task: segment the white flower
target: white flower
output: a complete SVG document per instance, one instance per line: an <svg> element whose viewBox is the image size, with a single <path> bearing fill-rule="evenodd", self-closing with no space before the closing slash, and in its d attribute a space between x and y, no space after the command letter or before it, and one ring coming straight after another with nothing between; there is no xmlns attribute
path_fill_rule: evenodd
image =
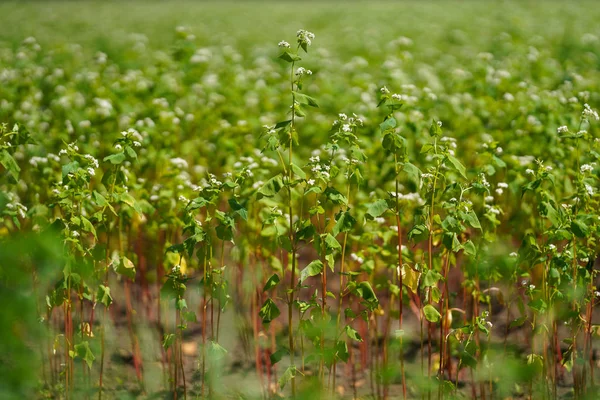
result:
<svg viewBox="0 0 600 400"><path fill-rule="evenodd" d="M533 291L536 287L535 285L531 284L529 286L529 290Z"/></svg>
<svg viewBox="0 0 600 400"><path fill-rule="evenodd" d="M534 170L530 169L526 169L526 174L530 174L533 175L535 173Z"/></svg>
<svg viewBox="0 0 600 400"><path fill-rule="evenodd" d="M586 103L585 105L584 103L584 109L582 112L582 116L586 117L587 118L592 118L596 120L596 121L600 120L600 118L597 112L594 110Z"/></svg>
<svg viewBox="0 0 600 400"><path fill-rule="evenodd" d="M98 168L99 167L99 163L97 159L91 155L89 154L87 154L83 157L86 159L92 164L94 168Z"/></svg>
<svg viewBox="0 0 600 400"><path fill-rule="evenodd" d="M287 42L283 40L278 43L279 48L280 47L285 48L290 48L290 44Z"/></svg>
<svg viewBox="0 0 600 400"><path fill-rule="evenodd" d="M347 119L347 115L343 113L340 113L338 116L340 120L345 121Z"/></svg>
<svg viewBox="0 0 600 400"><path fill-rule="evenodd" d="M315 184L315 180L313 179L309 179L307 182L307 183L309 186L313 186Z"/></svg>
<svg viewBox="0 0 600 400"><path fill-rule="evenodd" d="M553 244L549 244L549 246L548 246L551 251L552 251L556 250L556 246Z"/></svg>
<svg viewBox="0 0 600 400"><path fill-rule="evenodd" d="M494 207L489 207L488 211L493 214L498 215L501 213L500 210Z"/></svg>
<svg viewBox="0 0 600 400"><path fill-rule="evenodd" d="M382 94L388 94L390 93L389 89L385 86L383 86L380 90Z"/></svg>
<svg viewBox="0 0 600 400"><path fill-rule="evenodd" d="M493 202L494 199L493 196L486 196L484 199L485 202Z"/></svg>
<svg viewBox="0 0 600 400"><path fill-rule="evenodd" d="M65 149L61 149L58 154L60 155L58 156L67 155L67 150Z"/></svg>
<svg viewBox="0 0 600 400"><path fill-rule="evenodd" d="M482 174L484 173L480 174L481 180L482 185L486 187L490 187L490 185L486 178L484 174Z"/></svg>
<svg viewBox="0 0 600 400"><path fill-rule="evenodd" d="M122 147L121 144L116 144L115 147L115 149L120 151L121 149L122 151Z"/></svg>
<svg viewBox="0 0 600 400"><path fill-rule="evenodd" d="M593 196L594 194L594 190L592 186L588 184L585 184L585 189L588 194L588 195Z"/></svg>
<svg viewBox="0 0 600 400"><path fill-rule="evenodd" d="M518 254L515 252L511 252L509 256L514 258L518 257Z"/></svg>
<svg viewBox="0 0 600 400"><path fill-rule="evenodd" d="M351 132L351 128L349 124L344 124L342 127L343 132Z"/></svg>
<svg viewBox="0 0 600 400"><path fill-rule="evenodd" d="M508 188L508 184L504 182L500 182L496 185L500 188Z"/></svg>
<svg viewBox="0 0 600 400"><path fill-rule="evenodd" d="M585 164L580 167L581 174L582 173L589 172L593 171L594 167L592 165L588 164Z"/></svg>
<svg viewBox="0 0 600 400"><path fill-rule="evenodd" d="M184 169L188 168L188 164L187 161L181 158L177 157L178 158L174 158L170 159L170 162L176 167L180 169Z"/></svg>
<svg viewBox="0 0 600 400"><path fill-rule="evenodd" d="M501 147L497 147L496 150L497 154L502 154L503 152L503 148Z"/></svg>
<svg viewBox="0 0 600 400"><path fill-rule="evenodd" d="M568 132L568 127L566 126L561 126L557 128L557 132L559 133L563 133Z"/></svg>
<svg viewBox="0 0 600 400"><path fill-rule="evenodd" d="M185 196L181 195L180 195L178 199L179 199L179 201L186 203L189 201Z"/></svg>
<svg viewBox="0 0 600 400"><path fill-rule="evenodd" d="M142 144L138 141L134 141L133 144L135 147L140 147L141 145Z"/></svg>
<svg viewBox="0 0 600 400"><path fill-rule="evenodd" d="M72 231L71 236L75 237L79 237L80 235L78 231Z"/></svg>
<svg viewBox="0 0 600 400"><path fill-rule="evenodd" d="M90 167L91 168L87 168L87 173L91 176L95 176L95 171L94 169Z"/></svg>
<svg viewBox="0 0 600 400"><path fill-rule="evenodd" d="M442 121L437 121L437 125L440 127L442 127L443 124Z"/></svg>
<svg viewBox="0 0 600 400"><path fill-rule="evenodd" d="M495 191L498 195L502 195L503 194L503 190L502 188L497 188Z"/></svg>
<svg viewBox="0 0 600 400"><path fill-rule="evenodd" d="M300 45L304 45L309 46L311 45L312 41L315 37L315 35L311 32L304 30L305 29L301 29L297 31L297 40Z"/></svg>
<svg viewBox="0 0 600 400"><path fill-rule="evenodd" d="M362 264L364 261L365 260L361 257L360 257L355 253L351 253L350 258L360 264Z"/></svg>
<svg viewBox="0 0 600 400"><path fill-rule="evenodd" d="M301 76L305 74L306 72L305 68L301 67L300 67L296 70L295 75L297 76Z"/></svg>
<svg viewBox="0 0 600 400"><path fill-rule="evenodd" d="M596 297L600 297L600 291L595 291L594 294Z"/></svg>

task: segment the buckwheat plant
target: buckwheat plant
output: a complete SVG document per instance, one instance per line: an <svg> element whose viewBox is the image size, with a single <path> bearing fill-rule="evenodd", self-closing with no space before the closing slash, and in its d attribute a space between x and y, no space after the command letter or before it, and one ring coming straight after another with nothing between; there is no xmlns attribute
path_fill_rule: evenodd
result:
<svg viewBox="0 0 600 400"><path fill-rule="evenodd" d="M305 30L299 30L296 35L296 42L295 51L285 40L279 43L282 52L279 58L290 64L290 92L291 98L290 119L278 123L273 127L269 127L266 133L266 150L277 152L282 164L282 173L271 178L258 192L258 196L269 197L275 196L283 187L287 189L287 201L288 233L287 237L279 237L282 248L288 255L287 259L291 266L291 272L288 290L288 328L290 365L283 376L282 385L291 380L292 396L296 395L295 333L293 321L295 293L297 289L296 275L298 243L299 239L297 222L302 219L294 219L294 201L295 189L302 180L303 171L293 162L293 151L294 145L299 145L299 138L297 128L297 118L306 117L304 107L318 107L316 100L301 92L303 85L303 81L312 75L311 71L302 67L297 67L296 63L302 60L299 54L301 48L306 54L316 35ZM274 312L276 306L272 300L267 300L263 307L268 306L265 312ZM282 151L287 149L288 153L287 164L283 158Z"/></svg>

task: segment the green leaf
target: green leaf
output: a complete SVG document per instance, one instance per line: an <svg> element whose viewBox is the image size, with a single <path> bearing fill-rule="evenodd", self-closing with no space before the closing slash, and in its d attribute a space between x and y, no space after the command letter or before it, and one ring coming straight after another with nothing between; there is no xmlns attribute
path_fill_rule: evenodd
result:
<svg viewBox="0 0 600 400"><path fill-rule="evenodd" d="M365 281L361 282L357 285L356 290L360 297L368 302L378 302L378 300L369 282Z"/></svg>
<svg viewBox="0 0 600 400"><path fill-rule="evenodd" d="M300 61L301 59L302 58L297 55L287 51L285 51L278 57L281 59L291 63L291 62Z"/></svg>
<svg viewBox="0 0 600 400"><path fill-rule="evenodd" d="M337 358L346 363L349 359L349 354L348 347L346 341L342 341L340 340L336 342L335 349L335 353Z"/></svg>
<svg viewBox="0 0 600 400"><path fill-rule="evenodd" d="M280 277L276 274L273 274L267 281L264 286L263 288L263 292L266 292L273 288L277 286L280 281Z"/></svg>
<svg viewBox="0 0 600 400"><path fill-rule="evenodd" d="M163 340L163 348L166 350L170 348L174 342L175 340L175 334L171 334L165 334Z"/></svg>
<svg viewBox="0 0 600 400"><path fill-rule="evenodd" d="M293 247L289 237L287 236L279 236L278 239L280 245L282 249L283 249L289 253L290 253L293 251Z"/></svg>
<svg viewBox="0 0 600 400"><path fill-rule="evenodd" d="M437 286L437 283L442 279L442 275L439 273L433 270L429 270L424 274L423 279L423 285L426 287L430 287Z"/></svg>
<svg viewBox="0 0 600 400"><path fill-rule="evenodd" d="M575 219L571 223L571 229L573 233L574 234L578 237L581 238L585 238L589 236L590 232L589 228L585 223L580 220Z"/></svg>
<svg viewBox="0 0 600 400"><path fill-rule="evenodd" d="M418 224L413 227L408 233L408 239L416 243L426 239L429 237L429 230L428 230L426 225L422 224Z"/></svg>
<svg viewBox="0 0 600 400"><path fill-rule="evenodd" d="M441 315L436 308L429 304L423 308L423 313L428 321L434 323L438 322L441 318Z"/></svg>
<svg viewBox="0 0 600 400"><path fill-rule="evenodd" d="M197 317L195 313L196 312L190 311L186 312L182 312L182 316L185 321L190 322L197 322Z"/></svg>
<svg viewBox="0 0 600 400"><path fill-rule="evenodd" d="M122 257L116 272L121 275L125 276L133 280L135 279L136 272L135 269L133 262L126 257Z"/></svg>
<svg viewBox="0 0 600 400"><path fill-rule="evenodd" d="M13 178L15 181L19 181L19 176L20 168L14 159L5 149L0 152L0 162Z"/></svg>
<svg viewBox="0 0 600 400"><path fill-rule="evenodd" d="M376 218L382 215L388 208L387 201L382 199L381 199L367 205L367 214L374 218Z"/></svg>
<svg viewBox="0 0 600 400"><path fill-rule="evenodd" d="M279 349L270 355L270 360L271 364L275 364L281 361L282 357L289 354L289 353L288 349L284 348L280 348L282 349Z"/></svg>
<svg viewBox="0 0 600 400"><path fill-rule="evenodd" d="M280 389L282 389L286 386L288 382L295 378L296 374L296 368L294 365L290 365L285 371L278 381L278 382Z"/></svg>
<svg viewBox="0 0 600 400"><path fill-rule="evenodd" d="M439 137L442 133L442 131L441 127L436 120L433 120L429 130L430 134L435 137Z"/></svg>
<svg viewBox="0 0 600 400"><path fill-rule="evenodd" d="M130 146L126 146L125 149L125 150L127 154L130 158L137 159L137 154L134 149Z"/></svg>
<svg viewBox="0 0 600 400"><path fill-rule="evenodd" d="M132 208L139 214L143 214L143 211L136 200L129 194L129 193L125 192L119 196L120 201L126 204Z"/></svg>
<svg viewBox="0 0 600 400"><path fill-rule="evenodd" d="M465 219L470 226L477 229L482 229L480 222L476 214L473 210L472 210L465 214Z"/></svg>
<svg viewBox="0 0 600 400"><path fill-rule="evenodd" d="M98 290L96 296L96 301L102 304L106 307L108 307L112 304L113 300L110 292L110 288L108 287L109 286L99 285Z"/></svg>
<svg viewBox="0 0 600 400"><path fill-rule="evenodd" d="M294 91L293 93L297 102L300 104L305 105L312 107L318 108L319 107L317 101L313 98L305 94Z"/></svg>
<svg viewBox="0 0 600 400"><path fill-rule="evenodd" d="M475 256L477 252L474 243L470 240L466 241L463 246L465 254L471 256Z"/></svg>
<svg viewBox="0 0 600 400"><path fill-rule="evenodd" d="M289 120L282 121L278 122L275 126L275 130L276 129L284 128L291 124L292 120L291 119Z"/></svg>
<svg viewBox="0 0 600 400"><path fill-rule="evenodd" d="M327 234L324 241L325 241L326 248L328 253L330 253L336 250L341 250L342 247L335 237L330 234Z"/></svg>
<svg viewBox="0 0 600 400"><path fill-rule="evenodd" d="M74 348L76 355L84 361L88 366L88 368L91 368L94 360L95 360L95 357L92 352L87 341L85 341L81 343L74 346Z"/></svg>
<svg viewBox="0 0 600 400"><path fill-rule="evenodd" d="M272 178L267 181L257 192L264 197L272 197L280 191L283 186L282 176L279 174Z"/></svg>
<svg viewBox="0 0 600 400"><path fill-rule="evenodd" d="M209 355L212 360L217 360L223 358L228 352L226 349L216 342L212 341L210 343L209 351Z"/></svg>
<svg viewBox="0 0 600 400"><path fill-rule="evenodd" d="M418 186L420 185L421 173L420 169L414 165L408 162L407 162L405 163L404 163L402 168L404 172L406 172L410 180L414 181Z"/></svg>
<svg viewBox="0 0 600 400"><path fill-rule="evenodd" d="M259 312L259 316L262 318L262 322L266 324L269 323L280 315L280 310L272 299L267 299L264 303Z"/></svg>
<svg viewBox="0 0 600 400"><path fill-rule="evenodd" d="M345 330L346 332L346 334L349 338L359 342L362 342L362 338L358 332L350 326L348 325Z"/></svg>
<svg viewBox="0 0 600 400"><path fill-rule="evenodd" d="M506 167L506 163L503 160L496 156L493 156L492 158L495 163L497 167L501 168L505 168Z"/></svg>
<svg viewBox="0 0 600 400"><path fill-rule="evenodd" d="M318 260L315 260L310 263L301 271L300 276L300 281L301 283L309 277L315 276L321 273L323 270L324 265L323 265L322 261Z"/></svg>
<svg viewBox="0 0 600 400"><path fill-rule="evenodd" d="M327 187L324 193L328 200L335 204L340 205L347 205L348 200L347 199L343 194L336 189L332 187Z"/></svg>
<svg viewBox="0 0 600 400"><path fill-rule="evenodd" d="M522 316L510 322L509 327L511 329L513 328L522 326L526 321L527 319L527 317Z"/></svg>
<svg viewBox="0 0 600 400"><path fill-rule="evenodd" d="M536 299L529 302L528 305L530 308L539 313L543 313L547 308L547 306L546 302L542 299Z"/></svg>
<svg viewBox="0 0 600 400"><path fill-rule="evenodd" d="M99 205L97 206L104 207L109 206L109 204L105 197L103 195L96 191L94 191L93 194L95 202Z"/></svg>
<svg viewBox="0 0 600 400"><path fill-rule="evenodd" d="M247 220L247 212L246 208L239 203L235 198L231 198L227 201L233 211L237 214L245 221Z"/></svg>
<svg viewBox="0 0 600 400"><path fill-rule="evenodd" d="M112 164L116 165L120 164L126 160L126 157L123 151L119 153L116 153L105 157L103 160L104 162L108 161Z"/></svg>
<svg viewBox="0 0 600 400"><path fill-rule="evenodd" d="M447 156L448 162L449 160L453 168L457 170L463 178L467 178L466 174L466 170L464 166L458 159L453 156L449 154Z"/></svg>
<svg viewBox="0 0 600 400"><path fill-rule="evenodd" d="M337 221L332 229L332 233L335 237L341 232L349 232L357 221L353 218L348 210L344 211L344 212L340 211L336 216Z"/></svg>
<svg viewBox="0 0 600 400"><path fill-rule="evenodd" d="M92 233L93 236L97 239L96 231L93 225L86 217L82 216L80 217L82 225L82 229L87 232Z"/></svg>
<svg viewBox="0 0 600 400"><path fill-rule="evenodd" d="M295 175L302 179L306 179L306 174L300 167L293 163L291 164L291 168Z"/></svg>
<svg viewBox="0 0 600 400"><path fill-rule="evenodd" d="M379 125L381 132L385 132L386 130L395 128L397 124L397 121L392 117L391 117L387 119Z"/></svg>
<svg viewBox="0 0 600 400"><path fill-rule="evenodd" d="M79 170L79 164L76 160L66 164L62 166L62 175L63 181L70 173L74 173L78 168Z"/></svg>

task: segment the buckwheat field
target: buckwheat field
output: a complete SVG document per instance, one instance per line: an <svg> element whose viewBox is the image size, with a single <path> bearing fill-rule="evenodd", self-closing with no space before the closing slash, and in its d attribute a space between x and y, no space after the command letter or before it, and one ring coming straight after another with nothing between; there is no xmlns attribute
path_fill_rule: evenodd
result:
<svg viewBox="0 0 600 400"><path fill-rule="evenodd" d="M0 378L0 399L600 399L599 239L600 235L600 10L595 2L513 1L232 2L174 1L89 2L51 1L0 3Z"/></svg>

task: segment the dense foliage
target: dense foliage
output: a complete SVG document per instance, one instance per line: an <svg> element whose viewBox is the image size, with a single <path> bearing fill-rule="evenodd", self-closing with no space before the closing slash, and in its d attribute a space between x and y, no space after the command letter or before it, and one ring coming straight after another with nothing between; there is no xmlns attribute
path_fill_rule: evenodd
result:
<svg viewBox="0 0 600 400"><path fill-rule="evenodd" d="M76 4L51 2L43 6L0 4L8 31L0 33L0 231L0 398L149 398L153 396L209 398L432 398L596 398L598 287L600 141L598 131L600 33L589 5L486 4L436 3L321 5L228 5L175 3L87 4L74 16L63 15ZM191 22L199 12L211 17L201 24ZM60 16L66 25L47 35ZM117 15L130 25L117 26ZM94 27L77 37L81 27Z"/></svg>

